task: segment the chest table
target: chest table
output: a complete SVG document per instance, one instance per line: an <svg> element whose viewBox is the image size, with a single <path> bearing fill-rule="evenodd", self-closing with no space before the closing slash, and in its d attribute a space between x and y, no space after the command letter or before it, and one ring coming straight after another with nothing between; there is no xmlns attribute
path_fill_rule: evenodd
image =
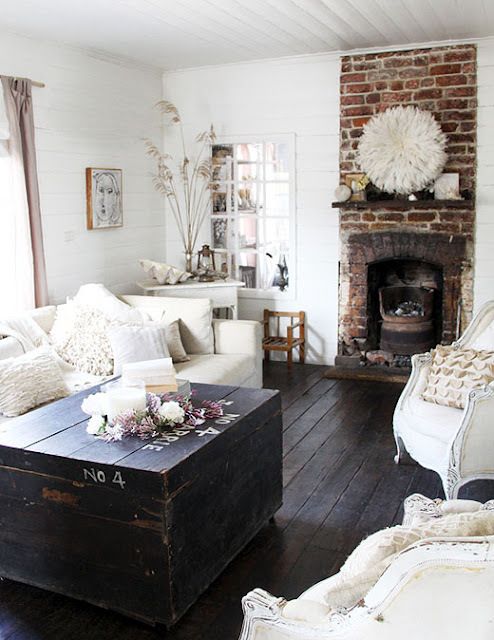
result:
<svg viewBox="0 0 494 640"><path fill-rule="evenodd" d="M151 441L130 438L108 444L86 433L87 416L80 409L81 401L92 389L58 401L3 424L0 430L0 576L71 596L150 623L174 624L278 509L282 498L281 410L279 392L226 386L194 385L196 403L204 399L224 400L226 414L195 429L183 427Z"/></svg>
<svg viewBox="0 0 494 640"><path fill-rule="evenodd" d="M141 282L137 282L137 286L143 290L146 295L191 298L207 298L211 299L213 308L224 308L231 309L232 319L238 319L238 289L245 286L244 282L231 279L227 279L210 282L202 282L191 280L175 285L159 285L156 281L150 280Z"/></svg>

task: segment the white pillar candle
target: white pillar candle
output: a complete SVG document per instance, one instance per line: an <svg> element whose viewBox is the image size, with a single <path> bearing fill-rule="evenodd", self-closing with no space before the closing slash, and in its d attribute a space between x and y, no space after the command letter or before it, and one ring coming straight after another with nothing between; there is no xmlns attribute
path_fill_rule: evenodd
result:
<svg viewBox="0 0 494 640"><path fill-rule="evenodd" d="M107 400L108 421L112 423L115 417L124 411L133 410L144 410L146 407L146 393L145 388L140 388L133 386L116 385L106 390Z"/></svg>

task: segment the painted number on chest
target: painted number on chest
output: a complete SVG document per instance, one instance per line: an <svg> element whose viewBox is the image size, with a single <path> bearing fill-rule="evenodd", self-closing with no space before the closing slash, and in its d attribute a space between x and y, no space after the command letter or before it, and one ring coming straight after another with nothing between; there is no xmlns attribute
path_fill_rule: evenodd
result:
<svg viewBox="0 0 494 640"><path fill-rule="evenodd" d="M89 480L97 484L114 484L118 486L122 489L124 489L126 482L123 478L120 471L116 471L111 473L107 476L106 472L100 469L91 468L89 469L83 468L84 480Z"/></svg>

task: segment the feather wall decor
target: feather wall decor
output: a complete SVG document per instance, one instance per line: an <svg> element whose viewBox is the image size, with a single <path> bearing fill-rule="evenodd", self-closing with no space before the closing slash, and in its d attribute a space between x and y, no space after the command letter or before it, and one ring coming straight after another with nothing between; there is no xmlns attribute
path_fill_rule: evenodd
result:
<svg viewBox="0 0 494 640"><path fill-rule="evenodd" d="M405 107L397 106L373 117L365 126L358 145L357 159L362 171L366 173L372 183L385 192L406 195L423 189L428 186L442 173L447 157L445 150L447 139L440 126L431 113L411 106Z"/></svg>

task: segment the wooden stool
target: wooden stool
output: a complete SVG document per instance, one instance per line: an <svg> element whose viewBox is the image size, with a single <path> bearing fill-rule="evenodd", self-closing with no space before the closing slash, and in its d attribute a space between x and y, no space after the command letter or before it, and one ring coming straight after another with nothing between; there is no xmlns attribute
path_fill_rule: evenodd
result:
<svg viewBox="0 0 494 640"><path fill-rule="evenodd" d="M299 352L299 362L303 364L305 360L305 311L293 312L277 312L264 309L264 331L263 348L265 355L265 360L268 361L270 356L270 351L283 351L287 353L287 362L288 368L291 368L293 361L293 355L292 350L298 346ZM290 318L290 323L287 327L287 333L286 337L280 335L280 317ZM270 318L277 317L277 335L270 335ZM293 332L298 327L298 337L294 339ZM298 322L294 323L294 319L298 319Z"/></svg>

